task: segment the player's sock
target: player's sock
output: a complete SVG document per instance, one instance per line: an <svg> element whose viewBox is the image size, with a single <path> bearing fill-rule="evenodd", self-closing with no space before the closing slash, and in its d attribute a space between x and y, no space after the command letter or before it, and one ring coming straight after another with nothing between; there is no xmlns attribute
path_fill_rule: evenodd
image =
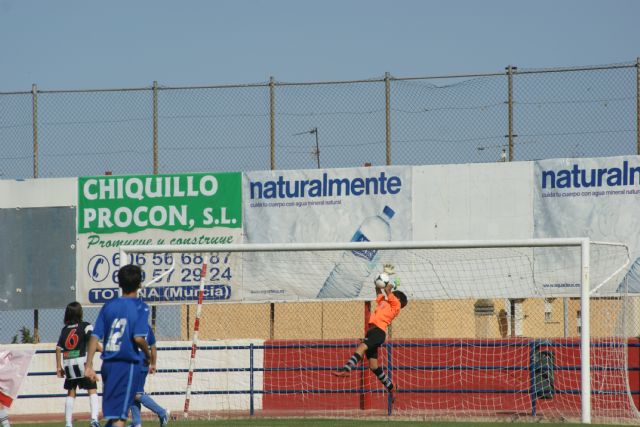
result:
<svg viewBox="0 0 640 427"><path fill-rule="evenodd" d="M379 378L379 379L388 391L390 391L393 389L393 385L391 380L384 371L382 367L378 367L377 369L371 371Z"/></svg>
<svg viewBox="0 0 640 427"><path fill-rule="evenodd" d="M350 371L356 367L360 360L362 360L362 355L361 357L359 353L354 353L347 362L344 366L343 369Z"/></svg>
<svg viewBox="0 0 640 427"><path fill-rule="evenodd" d="M0 422L2 426L3 427L11 427L9 420L8 413L6 409L2 408L1 410L0 408Z"/></svg>
<svg viewBox="0 0 640 427"><path fill-rule="evenodd" d="M95 420L97 421L99 417L99 408L100 410L99 402L99 398L97 393L94 393L89 395L90 401L91 421Z"/></svg>
<svg viewBox="0 0 640 427"><path fill-rule="evenodd" d="M166 415L166 410L163 408L154 400L147 394L143 394L140 401L144 406L153 412L161 418Z"/></svg>
<svg viewBox="0 0 640 427"><path fill-rule="evenodd" d="M65 401L65 424L66 426L70 426L72 425L73 413L73 409L75 398L68 395Z"/></svg>
<svg viewBox="0 0 640 427"><path fill-rule="evenodd" d="M137 402L137 401L132 404L130 408L131 412L131 416L132 420L131 425L136 426L141 425L141 406L140 402Z"/></svg>

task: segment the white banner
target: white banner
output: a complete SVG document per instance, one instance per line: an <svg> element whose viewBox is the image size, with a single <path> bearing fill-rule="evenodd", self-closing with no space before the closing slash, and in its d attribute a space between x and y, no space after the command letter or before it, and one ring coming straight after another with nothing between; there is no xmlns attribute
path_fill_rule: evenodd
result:
<svg viewBox="0 0 640 427"><path fill-rule="evenodd" d="M640 292L640 218L637 214L640 210L640 156L626 156L624 157L543 160L535 163L534 186L534 237L589 237L593 240L626 243L629 248L632 265L627 275L630 292ZM580 277L567 275L563 280L548 283L544 286L554 288L558 292L579 286ZM624 280L621 278L616 281L611 281L598 290L600 294L614 293L623 289ZM592 271L602 270L613 272L612 266L598 265L607 262L606 258L591 254ZM600 278L592 273L592 286L597 286ZM548 260L549 264L568 261L569 260Z"/></svg>
<svg viewBox="0 0 640 427"><path fill-rule="evenodd" d="M517 162L509 163L495 163L417 166L413 168L412 201L414 223L413 228L413 241L526 239L531 238L533 231L532 208L532 164L528 162ZM402 275L403 288L411 289L413 283L420 283L420 288L412 290L416 297L431 299L466 298L521 298L541 294L530 271L534 250L530 248L497 248L493 249L465 249L457 251L431 251L424 254L426 269L417 264L413 275Z"/></svg>
<svg viewBox="0 0 640 427"><path fill-rule="evenodd" d="M417 166L413 167L412 203L414 223L413 228L413 241L447 240L530 239L533 231L532 208L532 162L514 162L512 163L494 163Z"/></svg>
<svg viewBox="0 0 640 427"><path fill-rule="evenodd" d="M302 242L392 241L392 240L412 240L412 220L411 220L411 167L370 167L371 168L319 169L302 171L262 171L245 173L243 184L244 222L246 243L302 243ZM316 254L294 282L282 280L285 270L289 275L295 266L293 258L286 268L277 264L270 255L248 254L244 264L245 299L262 300L263 299L365 298L361 293L364 284L371 284L375 274L381 270L382 261L377 251ZM373 286L364 286L368 299L373 295Z"/></svg>

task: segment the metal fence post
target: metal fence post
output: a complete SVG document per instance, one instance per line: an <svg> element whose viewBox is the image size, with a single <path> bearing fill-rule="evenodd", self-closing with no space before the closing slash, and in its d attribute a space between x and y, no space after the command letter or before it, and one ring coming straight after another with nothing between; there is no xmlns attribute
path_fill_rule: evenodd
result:
<svg viewBox="0 0 640 427"><path fill-rule="evenodd" d="M269 82L270 106L270 166L271 170L276 170L275 155L275 80L273 76L271 76Z"/></svg>
<svg viewBox="0 0 640 427"><path fill-rule="evenodd" d="M158 84L156 80L153 83L153 174L158 174Z"/></svg>
<svg viewBox="0 0 640 427"><path fill-rule="evenodd" d="M385 71L385 79L384 77L385 85L385 125L386 133L385 137L386 145L386 165L391 165L391 134L390 111L390 73Z"/></svg>
<svg viewBox="0 0 640 427"><path fill-rule="evenodd" d="M158 160L158 85L157 81L154 81L153 84L152 96L153 100L153 174L156 175L159 173ZM152 304L151 309L151 326L155 334L156 329L157 319L157 306Z"/></svg>
<svg viewBox="0 0 640 427"><path fill-rule="evenodd" d="M33 178L38 178L38 92L36 84L32 84L32 118L33 140Z"/></svg>
<svg viewBox="0 0 640 427"><path fill-rule="evenodd" d="M636 113L637 117L636 118L637 140L637 154L640 154L640 56L636 60L636 92L637 90L636 97Z"/></svg>
<svg viewBox="0 0 640 427"><path fill-rule="evenodd" d="M33 140L33 178L38 178L39 171L38 170L38 90L36 84L32 84L32 118ZM40 342L39 331L39 310L35 309L33 313L33 339L35 343Z"/></svg>
<svg viewBox="0 0 640 427"><path fill-rule="evenodd" d="M508 160L509 162L513 161L514 146L513 141L515 136L513 133L513 74L517 67L510 65L505 69L507 70L508 84L508 102L507 100L508 108Z"/></svg>

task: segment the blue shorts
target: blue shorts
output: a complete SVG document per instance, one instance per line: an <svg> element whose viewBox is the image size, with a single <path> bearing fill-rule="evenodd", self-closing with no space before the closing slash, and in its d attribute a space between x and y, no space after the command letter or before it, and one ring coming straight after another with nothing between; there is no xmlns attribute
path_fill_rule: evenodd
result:
<svg viewBox="0 0 640 427"><path fill-rule="evenodd" d="M129 408L133 403L135 394L135 386L139 382L140 372L140 364L127 361L108 361L103 361L101 369L101 373L103 381L103 395L102 400L103 418L113 420L127 420Z"/></svg>
<svg viewBox="0 0 640 427"><path fill-rule="evenodd" d="M134 387L134 394L144 394L144 387L149 370L147 366L143 366L138 375L136 383Z"/></svg>

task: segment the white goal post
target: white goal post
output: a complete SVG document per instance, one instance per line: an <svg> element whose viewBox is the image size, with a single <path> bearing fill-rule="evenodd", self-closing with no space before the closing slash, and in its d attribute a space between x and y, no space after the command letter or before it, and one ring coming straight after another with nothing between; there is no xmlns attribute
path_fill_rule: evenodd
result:
<svg viewBox="0 0 640 427"><path fill-rule="evenodd" d="M583 423L590 423L592 412L591 344L590 299L613 281L620 281L630 262L627 247L617 243L594 242L587 238L544 238L542 239L378 242L320 243L193 245L166 245L126 246L119 248L122 265L133 259L132 254L203 254L224 252L241 257L253 253L264 270L274 263L269 260L272 253L355 253L375 254L379 251L397 251L404 254L416 251L442 251L495 250L523 248L531 252L523 264L522 271L508 268L509 258L503 260L493 259L484 266L475 257L471 263L478 272L489 269L502 269L495 275L508 276L513 282L513 298L519 298L531 296L546 297L539 289L546 289L547 284L539 285L538 281L545 281L545 275L556 274L564 280L565 271L557 265L560 258L569 259L579 267L579 292L575 286L568 291L555 289L547 295L580 298L580 418ZM306 292L294 297L281 298L278 294L266 293L261 297L263 301L276 302L283 301L310 302L325 297L333 301L351 300L352 296L322 291L331 279L331 274L318 294ZM592 248L594 244L602 248L611 248L617 252L595 275L592 269ZM461 280L462 274L477 275L465 267L450 278L443 278L435 262L421 256L429 266L429 277L436 275L441 282L436 286L446 287L450 280ZM299 261L292 254L289 260L280 260L274 270L286 274L287 267L312 269L313 259ZM574 248L574 255L547 254L538 256L535 251L539 248ZM206 260L200 272L197 323L200 315L206 276ZM411 291L410 299L419 300L432 298L428 292ZM152 286L157 286L169 269L164 268L161 277L155 272ZM335 255L332 262L335 271L344 260ZM257 277L246 272L247 268L243 264L242 269L245 281ZM539 270L536 263L548 263L550 272ZM197 328L195 328L192 357L198 345ZM443 264L449 262L449 252L444 252L439 262ZM185 409L186 416L191 383L189 379ZM404 267L408 271L420 262ZM402 262L389 255L393 263ZM242 259L242 263L251 263L252 259ZM502 292L507 293L511 287L507 285ZM408 286L418 286L413 279ZM309 263L306 267L298 267L303 262ZM193 364L188 375L193 375ZM242 302L245 298L239 297L237 302ZM478 298L483 298L483 294L479 291ZM367 299L360 295L355 299ZM531 264L528 272L526 262ZM243 289L250 286L244 282ZM375 258L379 265L382 260ZM524 277L528 274L535 279ZM410 270L408 276L414 278ZM491 285L487 279L487 286Z"/></svg>

